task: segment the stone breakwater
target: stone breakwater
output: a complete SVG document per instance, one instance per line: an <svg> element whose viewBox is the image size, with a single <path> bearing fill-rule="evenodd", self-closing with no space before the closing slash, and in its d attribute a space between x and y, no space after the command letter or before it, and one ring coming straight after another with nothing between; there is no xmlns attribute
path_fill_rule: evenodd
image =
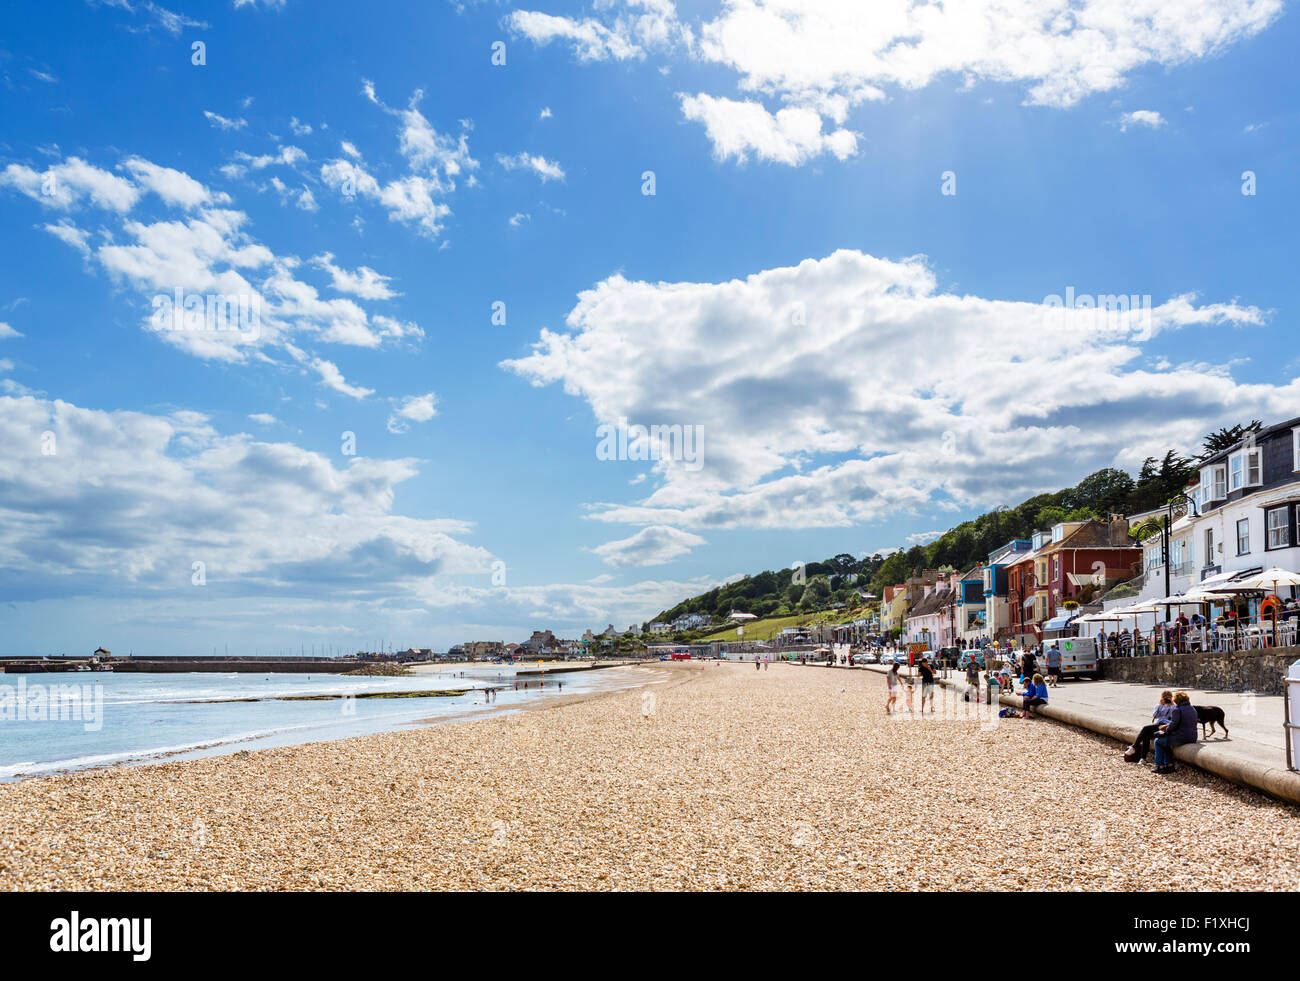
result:
<svg viewBox="0 0 1300 981"><path fill-rule="evenodd" d="M0 785L0 889L799 889L968 890L1295 889L1300 835L1294 809L1187 767L1165 780L1120 761L1114 742L1043 720L1007 720L988 730L975 721L884 715L884 679L872 672L687 663L630 669L659 684L595 697L559 696L531 711L384 735Z"/></svg>

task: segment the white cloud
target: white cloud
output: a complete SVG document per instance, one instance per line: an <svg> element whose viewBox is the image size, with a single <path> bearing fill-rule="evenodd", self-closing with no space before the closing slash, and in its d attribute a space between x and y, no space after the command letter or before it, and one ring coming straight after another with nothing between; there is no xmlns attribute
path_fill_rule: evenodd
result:
<svg viewBox="0 0 1300 981"><path fill-rule="evenodd" d="M539 114L539 119L545 119L552 118L553 114L549 106L542 108Z"/></svg>
<svg viewBox="0 0 1300 981"><path fill-rule="evenodd" d="M208 586L220 585L227 611L237 615L241 597L301 597L324 605L366 597L384 599L396 594L414 600L431 592L439 579L452 574L488 575L491 555L458 540L472 529L463 521L411 518L392 512L395 487L417 474L414 461L353 458L338 467L326 456L288 443L262 442L244 434L222 435L200 413L178 412L167 415L85 409L63 401L0 397L0 589L9 600L96 593L173 600L198 594L191 583L194 562L203 562ZM54 433L58 453L42 456L42 432Z"/></svg>
<svg viewBox="0 0 1300 981"><path fill-rule="evenodd" d="M712 97L706 94L679 96L683 114L687 119L703 123L718 160L733 157L743 163L751 150L761 159L791 165L798 165L826 152L842 160L857 153L858 135L845 129L823 132L823 120L816 110L805 107L786 107L772 115L761 103Z"/></svg>
<svg viewBox="0 0 1300 981"><path fill-rule="evenodd" d="M1140 126L1153 129L1157 129L1166 125L1166 121L1159 112L1151 110L1138 110L1125 113L1121 116L1120 123L1121 132L1126 131L1131 127Z"/></svg>
<svg viewBox="0 0 1300 981"><path fill-rule="evenodd" d="M514 227L518 227L531 220L531 214L521 212L517 212L508 219L509 226Z"/></svg>
<svg viewBox="0 0 1300 981"><path fill-rule="evenodd" d="M533 171L544 183L551 180L564 180L566 175L563 169L557 162L551 161L540 155L521 152L513 156L498 154L496 158L499 164L507 170L523 169Z"/></svg>
<svg viewBox="0 0 1300 981"><path fill-rule="evenodd" d="M436 397L433 392L422 395L405 397L401 402L396 414L408 419L418 422L430 421L436 414Z"/></svg>
<svg viewBox="0 0 1300 981"><path fill-rule="evenodd" d="M408 432L410 422L427 422L437 414L436 405L436 397L433 392L418 396L410 396L394 401L398 408L387 418L387 431L396 434Z"/></svg>
<svg viewBox="0 0 1300 981"><path fill-rule="evenodd" d="M141 193L130 181L89 164L77 157L71 157L40 172L23 165L9 164L0 174L0 187L11 187L45 206L66 210L76 207L87 201L99 207L118 212L130 211Z"/></svg>
<svg viewBox="0 0 1300 981"><path fill-rule="evenodd" d="M310 366L320 375L322 383L333 390L358 400L363 400L373 393L373 389L350 385L346 380L337 366L332 362L317 358L310 361Z"/></svg>
<svg viewBox="0 0 1300 981"><path fill-rule="evenodd" d="M1203 434L1232 419L1288 417L1300 399L1300 379L1281 386L1239 383L1226 367L1146 364L1143 346L1162 333L1212 325L1264 323L1262 311L1237 303L1197 303L1194 297L1175 297L1148 310L1103 312L940 292L925 259L885 260L849 250L723 283L645 283L614 276L581 293L563 331L543 330L531 354L502 364L537 385L556 383L588 404L599 424L700 427L701 467L661 446L657 487L645 499L593 506L589 515L597 520L690 528L743 527L797 528L843 526L941 506L987 507L1067 484L1102 466L1137 466L1146 455L1195 446ZM1028 398L1023 379L1035 379Z"/></svg>
<svg viewBox="0 0 1300 981"><path fill-rule="evenodd" d="M740 148L776 145L779 151L768 159L806 161L816 154L794 152L772 131L782 128L748 109L746 121L730 126L721 113L763 99L816 112L837 126L837 156L845 156L851 133L841 127L853 106L957 76L968 89L985 82L1022 87L1027 104L1068 107L1093 94L1115 91L1134 72L1146 66L1172 67L1209 56L1267 29L1282 14L1282 0L1144 0L1134 3L1117 0L971 0L943 4L896 0L838 0L728 0L717 15L693 28L682 20L669 0L598 3L594 17L571 18L534 11L516 11L506 20L513 32L538 44L567 43L580 61L641 59L650 51L685 54L730 69L749 100L737 101L715 92L681 100L688 117L714 126L710 134L728 138L714 153L743 158ZM798 131L806 134L811 127L801 119Z"/></svg>
<svg viewBox="0 0 1300 981"><path fill-rule="evenodd" d="M45 224L43 228L56 237L85 256L89 255L90 250L88 242L90 233L77 227L65 218L54 224Z"/></svg>
<svg viewBox="0 0 1300 981"><path fill-rule="evenodd" d="M297 117L291 117L290 124L291 131L298 136L305 136L309 135L314 131L310 124L304 123L297 119Z"/></svg>
<svg viewBox="0 0 1300 981"><path fill-rule="evenodd" d="M213 192L185 173L132 156L122 163L138 184L75 159L53 165L44 175L17 164L0 173L0 186L10 186L40 202L67 209L90 202L112 213L129 210L144 191L155 193L165 205L184 210L183 218L148 222L123 217L117 230L101 230L105 243L93 248L88 233L66 218L41 227L105 269L116 281L130 285L144 308L141 325L165 342L199 357L232 362L244 361L255 352L266 361L264 350L280 346L296 360L315 368L309 357L288 342L296 334L330 343L377 348L389 339L418 338L423 333L417 325L380 315L371 317L361 305L349 298L322 299L314 287L296 278L294 271L301 263L296 256L278 256L248 233L245 212L216 206L230 201L228 195ZM176 293L223 298L244 308L257 321L234 330L178 329L159 307ZM331 256L324 265L338 288L366 300L388 299L393 295L384 276L365 266L353 272L333 266ZM329 386L357 398L372 391L348 385L330 361L320 362L332 368L316 368ZM274 176L270 182L283 196L293 193ZM297 197L300 208L314 204Z"/></svg>
<svg viewBox="0 0 1300 981"><path fill-rule="evenodd" d="M279 420L271 414L265 413L254 413L248 415L248 419L261 425L268 426L278 424Z"/></svg>
<svg viewBox="0 0 1300 981"><path fill-rule="evenodd" d="M934 541L941 537L946 532L942 531L925 532L917 533L907 536L906 541L908 545L924 545Z"/></svg>
<svg viewBox="0 0 1300 981"><path fill-rule="evenodd" d="M6 322L0 322L0 339L9 339L23 336L22 334Z"/></svg>
<svg viewBox="0 0 1300 981"><path fill-rule="evenodd" d="M139 184L156 194L166 203L189 209L212 203L215 197L206 187L183 172L157 165L140 157L130 157L124 163L125 168ZM228 202L229 198L225 195L219 195L221 202Z"/></svg>
<svg viewBox="0 0 1300 981"><path fill-rule="evenodd" d="M662 564L689 553L692 548L707 543L703 537L665 525L653 525L643 528L628 538L611 541L590 550L599 555L605 563L617 567L641 567Z"/></svg>
<svg viewBox="0 0 1300 981"><path fill-rule="evenodd" d="M228 118L209 110L205 110L204 115L214 127L227 131L242 129L247 126L247 121L242 118Z"/></svg>
<svg viewBox="0 0 1300 981"><path fill-rule="evenodd" d="M334 254L326 252L313 258L311 262L331 275L333 289L337 291L351 294L366 299L388 299L398 295L389 287L390 277L381 274L366 266L360 266L353 272L333 264Z"/></svg>
<svg viewBox="0 0 1300 981"><path fill-rule="evenodd" d="M462 132L455 138L437 132L418 109L424 93L416 89L405 109L390 108L379 99L372 83L363 81L363 94L374 104L401 120L399 147L407 163L407 175L382 183L369 172L355 146L345 141L340 146L348 158L329 161L321 167L321 181L347 199L361 198L373 200L385 208L391 220L416 226L426 237L434 238L441 232L444 219L452 213L444 198L455 190L457 178L466 175L466 183L472 185L475 180L473 172L480 164L470 154L468 143L468 124L462 120Z"/></svg>

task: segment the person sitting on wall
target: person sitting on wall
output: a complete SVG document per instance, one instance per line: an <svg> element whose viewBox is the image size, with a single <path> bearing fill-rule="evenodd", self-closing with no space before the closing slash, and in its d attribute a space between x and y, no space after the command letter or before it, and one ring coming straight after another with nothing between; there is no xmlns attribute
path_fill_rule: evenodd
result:
<svg viewBox="0 0 1300 981"><path fill-rule="evenodd" d="M1152 773L1169 774L1175 772L1173 749L1179 745L1194 743L1198 740L1198 714L1190 702L1190 698L1185 691L1179 691L1174 696L1174 712L1170 720L1161 730L1154 741L1155 757Z"/></svg>
<svg viewBox="0 0 1300 981"><path fill-rule="evenodd" d="M1166 690L1161 693L1160 700L1152 714L1152 723L1145 726L1140 730L1134 742L1126 748L1124 755L1125 762L1136 763L1145 761L1152 741L1172 719L1174 715L1173 692Z"/></svg>
<svg viewBox="0 0 1300 981"><path fill-rule="evenodd" d="M1035 717L1033 709L1039 706L1045 706L1048 702L1048 690L1042 674L1034 674L1031 682L1027 683L1025 689L1022 693L1022 704L1025 718L1031 718Z"/></svg>

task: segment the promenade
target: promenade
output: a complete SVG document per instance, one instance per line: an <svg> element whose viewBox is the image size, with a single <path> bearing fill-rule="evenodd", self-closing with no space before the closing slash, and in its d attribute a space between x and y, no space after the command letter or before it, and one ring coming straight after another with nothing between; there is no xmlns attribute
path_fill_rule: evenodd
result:
<svg viewBox="0 0 1300 981"><path fill-rule="evenodd" d="M1222 707L1230 734L1225 739L1221 728L1209 739L1175 751L1181 761L1300 805L1300 773L1287 772L1283 696L1186 689L1193 705ZM1059 687L1049 689L1049 705L1042 715L1115 738L1115 755L1122 753L1123 741L1131 741L1147 722L1165 687L1121 681L1062 681ZM953 670L946 681L960 691L966 690L965 675ZM887 671L886 667L872 664L866 668L878 674ZM1019 707L1019 698L1006 698L1004 704Z"/></svg>

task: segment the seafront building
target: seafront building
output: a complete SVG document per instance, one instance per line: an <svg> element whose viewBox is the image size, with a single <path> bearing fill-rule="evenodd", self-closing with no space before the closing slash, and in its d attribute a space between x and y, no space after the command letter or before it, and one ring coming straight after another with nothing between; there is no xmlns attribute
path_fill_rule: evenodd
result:
<svg viewBox="0 0 1300 981"><path fill-rule="evenodd" d="M1144 551L1130 540L1128 520L1117 516L1108 521L1061 522L1048 532L1038 532L1032 540L1033 549L1010 567L1008 601L1011 623L999 638L1012 640L1022 647L1043 642L1044 632L1063 628L1079 605L1089 602L1115 584L1128 580L1139 574Z"/></svg>
<svg viewBox="0 0 1300 981"><path fill-rule="evenodd" d="M1009 606L1010 584L1010 570L1023 560L1034 548L1030 540L1017 539L1011 541L989 554L988 563L983 572L983 589L985 605L984 629L981 637L991 640L1003 635L1011 623Z"/></svg>

